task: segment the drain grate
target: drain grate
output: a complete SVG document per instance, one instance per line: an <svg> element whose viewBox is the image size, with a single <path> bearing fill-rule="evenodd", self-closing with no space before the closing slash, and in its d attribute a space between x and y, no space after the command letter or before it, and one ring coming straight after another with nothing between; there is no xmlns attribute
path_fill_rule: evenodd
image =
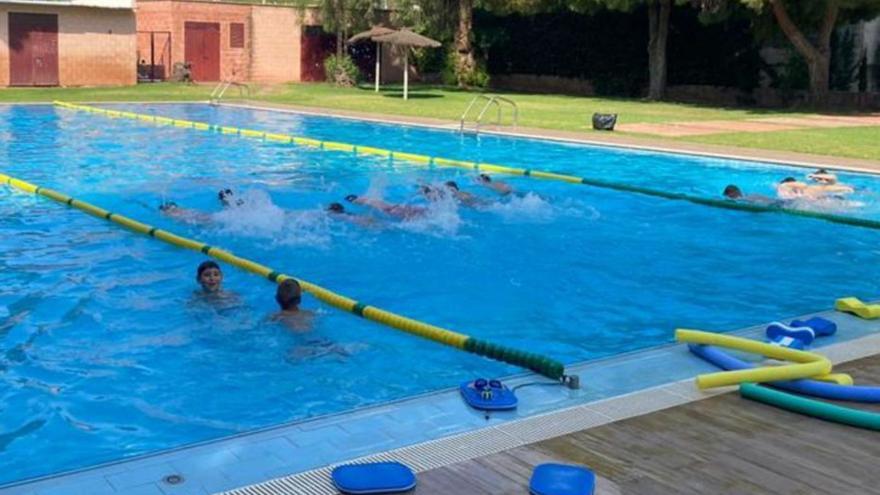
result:
<svg viewBox="0 0 880 495"><path fill-rule="evenodd" d="M382 461L396 461L408 465L418 473L489 455L550 438L568 434L718 395L721 391L695 391L691 378L587 404L580 405L445 438L358 458L343 464ZM224 492L220 495L334 495L338 494L329 476L334 467L343 463L333 465L272 480ZM858 340L862 345L854 346L843 343L826 347L821 350L837 363L872 355L880 342L880 335L871 335Z"/></svg>
<svg viewBox="0 0 880 495"><path fill-rule="evenodd" d="M396 461L407 465L418 473L498 453L531 443L579 431L633 416L635 411L642 407L645 413L689 402L693 399L666 390L671 385L664 385L633 394L560 410L479 430L367 456L344 462L344 464L384 461ZM333 486L330 475L333 468L341 463L224 492L222 495L335 495L339 492Z"/></svg>

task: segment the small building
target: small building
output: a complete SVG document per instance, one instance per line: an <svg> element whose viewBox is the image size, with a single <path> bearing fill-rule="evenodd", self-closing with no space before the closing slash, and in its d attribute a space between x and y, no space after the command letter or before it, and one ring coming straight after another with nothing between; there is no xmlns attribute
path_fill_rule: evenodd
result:
<svg viewBox="0 0 880 495"><path fill-rule="evenodd" d="M138 53L139 74L142 79L161 80L170 77L175 64L189 63L192 80L199 82L209 82L225 80L270 83L319 80L323 78L323 60L328 50L325 35L316 24L315 11L290 6L191 0L139 0L137 9Z"/></svg>
<svg viewBox="0 0 880 495"><path fill-rule="evenodd" d="M0 86L69 86L124 85L135 83L136 42L134 0L0 0Z"/></svg>

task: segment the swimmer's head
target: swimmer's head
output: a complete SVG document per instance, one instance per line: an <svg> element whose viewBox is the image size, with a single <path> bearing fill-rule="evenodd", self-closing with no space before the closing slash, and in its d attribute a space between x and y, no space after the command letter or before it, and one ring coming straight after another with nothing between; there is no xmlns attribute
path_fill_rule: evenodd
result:
<svg viewBox="0 0 880 495"><path fill-rule="evenodd" d="M482 173L480 175L479 173L478 179L479 181L487 183L491 182L491 178L489 175Z"/></svg>
<svg viewBox="0 0 880 495"><path fill-rule="evenodd" d="M441 199L445 196L443 191L434 187L427 185L422 185L418 187L420 191L429 201L435 201Z"/></svg>
<svg viewBox="0 0 880 495"><path fill-rule="evenodd" d="M798 181L793 177L786 177L780 181L780 184L796 182Z"/></svg>
<svg viewBox="0 0 880 495"><path fill-rule="evenodd" d="M808 175L807 177L812 180L819 183L827 185L831 185L837 183L837 177L835 174L828 172L825 168L820 168L815 172Z"/></svg>
<svg viewBox="0 0 880 495"><path fill-rule="evenodd" d="M340 203L336 202L332 202L334 203L331 203L327 206L326 211L333 213L340 214L345 213L345 211L344 206Z"/></svg>
<svg viewBox="0 0 880 495"><path fill-rule="evenodd" d="M730 199L738 199L742 198L743 194L739 187L735 185L731 184L731 185L726 186L723 192L723 196Z"/></svg>
<svg viewBox="0 0 880 495"><path fill-rule="evenodd" d="M276 300L282 310L286 310L297 309L301 301L302 290L299 284L295 279L287 278L277 285L278 287L276 293Z"/></svg>
<svg viewBox="0 0 880 495"><path fill-rule="evenodd" d="M224 207L228 207L233 205L240 206L244 205L244 200L238 199L233 202L235 195L234 191L228 188L224 188L218 192L218 198Z"/></svg>
<svg viewBox="0 0 880 495"><path fill-rule="evenodd" d="M200 264L197 269L197 280L206 292L216 292L220 290L223 277L221 269L217 263L209 260Z"/></svg>
<svg viewBox="0 0 880 495"><path fill-rule="evenodd" d="M171 201L166 201L159 205L159 210L163 212L169 212L173 210L178 208L178 206L175 202Z"/></svg>
<svg viewBox="0 0 880 495"><path fill-rule="evenodd" d="M459 187L455 181L449 181L445 182L445 186L450 189L454 191L459 191Z"/></svg>

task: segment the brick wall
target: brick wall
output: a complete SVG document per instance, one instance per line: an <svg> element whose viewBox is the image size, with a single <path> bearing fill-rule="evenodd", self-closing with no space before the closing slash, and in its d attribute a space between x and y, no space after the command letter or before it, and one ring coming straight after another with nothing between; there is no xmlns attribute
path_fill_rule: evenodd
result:
<svg viewBox="0 0 880 495"><path fill-rule="evenodd" d="M7 6L0 6L0 86L8 86L10 77L9 70L9 41L8 10Z"/></svg>
<svg viewBox="0 0 880 495"><path fill-rule="evenodd" d="M258 82L282 82L299 81L301 76L300 59L302 25L299 13L296 9L265 6L254 6L252 13L252 28L253 35L251 49L251 79Z"/></svg>
<svg viewBox="0 0 880 495"><path fill-rule="evenodd" d="M300 77L300 54L301 16L298 8L264 5L246 5L215 2L160 0L140 0L136 9L138 31L171 31L171 63L185 62L185 22L201 22L218 23L220 27L220 71L222 79L247 80L273 83L277 82L298 81ZM245 39L244 48L231 48L230 43L230 23L244 23ZM149 51L149 46L140 46L141 52ZM141 36L142 43L149 37Z"/></svg>
<svg viewBox="0 0 880 495"><path fill-rule="evenodd" d="M0 86L7 86L9 82L8 12L58 15L58 46L59 82L61 86L128 85L136 83L136 50L135 17L133 10L77 7L65 7L1 4L0 9Z"/></svg>

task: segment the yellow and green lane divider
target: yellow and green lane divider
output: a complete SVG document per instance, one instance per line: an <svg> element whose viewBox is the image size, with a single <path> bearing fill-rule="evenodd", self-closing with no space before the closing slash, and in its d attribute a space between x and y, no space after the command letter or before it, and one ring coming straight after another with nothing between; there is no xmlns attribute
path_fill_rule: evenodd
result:
<svg viewBox="0 0 880 495"><path fill-rule="evenodd" d="M400 315L357 301L301 279L296 279L304 290L319 300L329 305L375 322L440 343L510 364L529 369L553 379L564 379L564 366L561 362L536 354L489 342ZM112 212L54 190L46 188L0 173L0 182L12 188L39 195L80 210L93 216L113 222L135 232L147 235L175 246L199 252L277 283L292 277L250 260L237 256L226 250L172 233Z"/></svg>
<svg viewBox="0 0 880 495"><path fill-rule="evenodd" d="M880 230L880 221L771 205L758 205L722 199L708 198L572 175L479 162L451 159L331 141L324 141L278 133L272 133L230 126L223 126L201 122L170 118L153 115L107 109L91 106L55 101L55 105L63 108L97 114L113 118L123 118L163 125L200 130L327 150L382 157L429 166L458 168L477 171L498 173L580 184L606 189L639 194L671 200L684 201L705 206L740 211L777 213L816 219L835 223Z"/></svg>

